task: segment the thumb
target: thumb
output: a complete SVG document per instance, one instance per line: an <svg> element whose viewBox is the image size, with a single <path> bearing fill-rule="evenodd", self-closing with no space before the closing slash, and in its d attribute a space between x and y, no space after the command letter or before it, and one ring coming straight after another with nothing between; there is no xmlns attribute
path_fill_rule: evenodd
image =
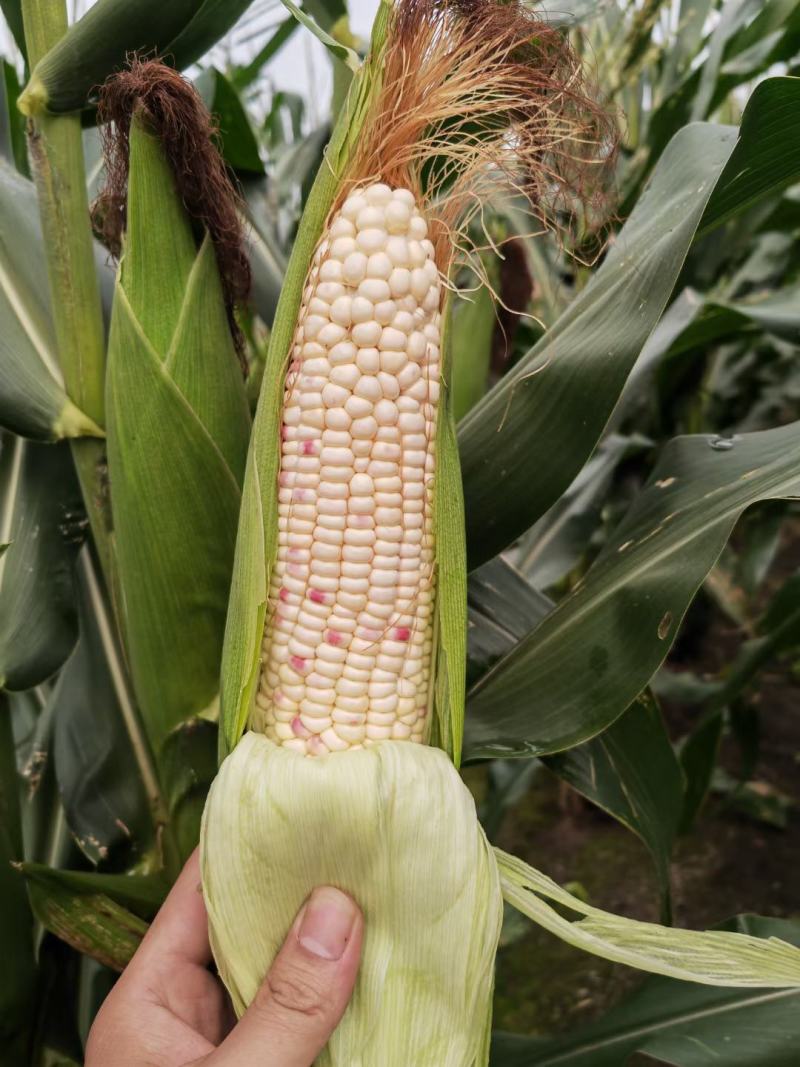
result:
<svg viewBox="0 0 800 1067"><path fill-rule="evenodd" d="M277 957L248 1010L222 1045L203 1063L214 1067L309 1067L325 1045L342 1016L352 993L359 964L364 920L355 902L343 892L331 887L321 887L314 891L298 915Z"/></svg>

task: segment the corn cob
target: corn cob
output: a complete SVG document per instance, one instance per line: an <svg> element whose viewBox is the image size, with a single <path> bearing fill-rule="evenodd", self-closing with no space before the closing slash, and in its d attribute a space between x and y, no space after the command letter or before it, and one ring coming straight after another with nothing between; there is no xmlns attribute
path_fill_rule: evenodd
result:
<svg viewBox="0 0 800 1067"><path fill-rule="evenodd" d="M279 486L279 547L269 595L276 607L264 637L264 663L252 726L275 741L304 754L319 755L385 739L424 740L430 700L434 578L431 504L436 417L440 386L440 280L427 227L410 190L376 183L353 190L333 217L327 235L315 251L286 381Z"/></svg>

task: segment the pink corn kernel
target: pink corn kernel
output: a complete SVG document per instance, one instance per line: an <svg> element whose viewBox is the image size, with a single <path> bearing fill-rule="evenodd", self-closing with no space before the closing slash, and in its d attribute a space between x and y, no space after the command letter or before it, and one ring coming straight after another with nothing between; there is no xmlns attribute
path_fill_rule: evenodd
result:
<svg viewBox="0 0 800 1067"><path fill-rule="evenodd" d="M310 736L310 732L303 724L299 716L296 716L291 722L291 728L293 733L298 737L305 738Z"/></svg>
<svg viewBox="0 0 800 1067"><path fill-rule="evenodd" d="M330 629L326 631L325 638L327 643L336 646L340 645L342 641L341 633L335 630Z"/></svg>
<svg viewBox="0 0 800 1067"><path fill-rule="evenodd" d="M305 502L308 498L308 490L300 488L295 488L292 493L292 501L299 503Z"/></svg>
<svg viewBox="0 0 800 1067"><path fill-rule="evenodd" d="M326 594L322 591L311 588L308 594L309 598L316 603L326 603Z"/></svg>
<svg viewBox="0 0 800 1067"><path fill-rule="evenodd" d="M279 597L282 601L286 602L288 599L290 594L288 589L285 587L281 587L279 591Z"/></svg>
<svg viewBox="0 0 800 1067"><path fill-rule="evenodd" d="M394 639L398 641L409 641L411 634L410 628L406 627L397 627L394 631Z"/></svg>
<svg viewBox="0 0 800 1067"><path fill-rule="evenodd" d="M292 477L292 472L286 471L282 471L279 475L279 486L287 487L291 485L293 480Z"/></svg>
<svg viewBox="0 0 800 1067"><path fill-rule="evenodd" d="M317 447L316 441L312 440L307 440L303 442L302 450L304 455L311 455L315 454Z"/></svg>
<svg viewBox="0 0 800 1067"><path fill-rule="evenodd" d="M289 658L289 662L293 669L300 674L306 673L308 669L306 659L292 654Z"/></svg>

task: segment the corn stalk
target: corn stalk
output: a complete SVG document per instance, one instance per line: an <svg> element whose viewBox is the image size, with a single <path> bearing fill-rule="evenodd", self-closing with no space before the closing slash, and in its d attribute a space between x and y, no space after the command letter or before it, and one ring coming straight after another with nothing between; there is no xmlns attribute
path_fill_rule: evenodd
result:
<svg viewBox="0 0 800 1067"><path fill-rule="evenodd" d="M42 113L30 119L28 137L31 166L37 189L45 243L58 357L69 397L100 427L104 427L104 389L105 343L100 298L96 278L86 188L80 116L72 114L56 118ZM112 549L109 542L110 524L105 477L105 449L102 441L88 437L76 439L71 445L95 544L108 585L114 590ZM29 63L36 64L67 32L67 12L64 0L24 0L22 8Z"/></svg>

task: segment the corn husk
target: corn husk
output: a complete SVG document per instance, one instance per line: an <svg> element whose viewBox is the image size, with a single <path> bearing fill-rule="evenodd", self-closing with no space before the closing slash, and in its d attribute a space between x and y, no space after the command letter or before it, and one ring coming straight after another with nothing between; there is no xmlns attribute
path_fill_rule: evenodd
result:
<svg viewBox="0 0 800 1067"><path fill-rule="evenodd" d="M131 124L127 227L113 309L107 375L108 462L126 646L138 700L156 754L172 730L213 706L218 692L218 671L250 419L243 381L230 332L214 250L208 234L197 244L159 140L149 132L142 117L135 116Z"/></svg>
<svg viewBox="0 0 800 1067"><path fill-rule="evenodd" d="M325 1067L471 1067L486 1064L494 961L503 910L495 858L477 821L473 800L447 756L441 750L398 741L378 744L367 749L310 759L276 746L264 736L249 732L224 762L213 785L204 815L201 861L214 953L238 1014L250 1003L304 900L316 885L334 885L356 898L365 916L365 938L356 990L343 1019L317 1063Z"/></svg>

